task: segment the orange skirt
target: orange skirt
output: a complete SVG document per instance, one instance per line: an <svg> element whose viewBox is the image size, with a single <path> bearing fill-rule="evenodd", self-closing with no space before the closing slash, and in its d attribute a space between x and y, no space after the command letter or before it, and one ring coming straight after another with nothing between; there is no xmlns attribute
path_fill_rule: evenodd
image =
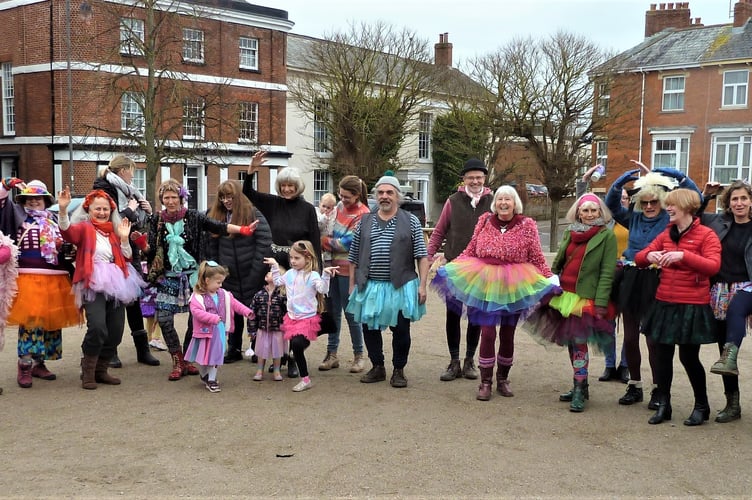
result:
<svg viewBox="0 0 752 500"><path fill-rule="evenodd" d="M73 326L80 324L81 318L79 311L75 304L74 297L71 291L71 282L68 274L57 274L55 275L18 273L18 294L15 299L8 320L8 325L21 325L27 329L40 328L51 331Z"/></svg>

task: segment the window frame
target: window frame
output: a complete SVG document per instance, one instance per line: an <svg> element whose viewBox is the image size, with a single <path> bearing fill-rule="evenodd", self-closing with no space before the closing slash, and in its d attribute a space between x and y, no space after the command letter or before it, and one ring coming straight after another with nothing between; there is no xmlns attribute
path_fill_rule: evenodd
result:
<svg viewBox="0 0 752 500"><path fill-rule="evenodd" d="M747 133L729 132L718 132L712 134L711 141L710 176L710 180L721 182L721 184L728 184L734 180L739 179L746 179L748 182L752 175L752 134ZM737 173L731 173L727 176L719 177L719 170L724 170L731 171L733 168ZM719 164L718 158L720 148L723 148L724 163ZM729 164L729 162L734 156L736 160L733 164ZM733 153L731 149L736 149ZM735 148L728 147L735 146Z"/></svg>
<svg viewBox="0 0 752 500"><path fill-rule="evenodd" d="M728 70L723 72L723 80L721 98L721 108L740 108L747 107L749 99L748 100L749 88L749 70L743 69L738 69L734 70ZM727 83L727 76L735 73L739 74L744 73L747 79L742 83ZM726 103L727 91L731 90L732 103ZM743 98L743 102L738 102L739 98ZM739 95L741 90L743 90L743 95Z"/></svg>
<svg viewBox="0 0 752 500"><path fill-rule="evenodd" d="M120 19L120 54L130 56L144 56L145 27L145 23L143 19L131 17L124 17Z"/></svg>
<svg viewBox="0 0 752 500"><path fill-rule="evenodd" d="M11 62L3 62L0 69L0 76L2 87L2 109L3 135L8 136L15 136L16 132L15 97L15 86L14 82Z"/></svg>
<svg viewBox="0 0 752 500"><path fill-rule="evenodd" d="M331 138L328 127L326 125L324 120L322 120L322 114L329 114L329 101L322 98L317 100L314 104L313 137L314 142L313 147L314 153L318 156L331 156Z"/></svg>
<svg viewBox="0 0 752 500"><path fill-rule="evenodd" d="M661 108L663 112L679 112L684 111L685 107L686 77L685 75L671 75L663 77L662 108ZM681 89L668 89L668 83L674 81L681 81L682 83ZM674 100L678 101L674 104L666 101L670 101Z"/></svg>
<svg viewBox="0 0 752 500"><path fill-rule="evenodd" d="M600 83L598 86L598 99L597 112L598 116L604 117L608 117L610 112L610 90L611 86L607 83Z"/></svg>
<svg viewBox="0 0 752 500"><path fill-rule="evenodd" d="M205 38L204 31L196 28L182 28L182 58L184 63L205 64ZM198 55L194 53L198 51Z"/></svg>
<svg viewBox="0 0 752 500"><path fill-rule="evenodd" d="M332 180L331 173L325 169L313 169L313 202L314 206L318 206L319 203L322 196L327 193L331 193Z"/></svg>
<svg viewBox="0 0 752 500"><path fill-rule="evenodd" d="M418 139L418 157L419 161L432 161L432 142L433 114L428 112L421 112L419 116Z"/></svg>
<svg viewBox="0 0 752 500"><path fill-rule="evenodd" d="M182 118L183 126L183 140L196 141L200 141L205 139L205 101L201 98L196 99L184 99L183 104L183 114Z"/></svg>
<svg viewBox="0 0 752 500"><path fill-rule="evenodd" d="M691 137L687 134L667 134L665 135L654 135L652 139L651 164L653 168L660 167L664 167L673 168L682 172L686 175L688 175L689 159L691 144ZM658 149L659 145L664 145L672 141L676 142L673 149ZM660 160L674 154L674 160L672 164L666 164Z"/></svg>
<svg viewBox="0 0 752 500"><path fill-rule="evenodd" d="M258 102L246 101L239 103L238 130L238 142L245 144L258 144L259 122L259 106ZM251 118L246 117L250 112ZM252 109L245 109L249 106Z"/></svg>
<svg viewBox="0 0 752 500"><path fill-rule="evenodd" d="M255 71L259 71L259 39L255 37L241 36L238 43L239 47L239 69L244 70ZM244 46L244 42L248 42L248 46Z"/></svg>
<svg viewBox="0 0 752 500"><path fill-rule="evenodd" d="M121 96L121 133L139 136L143 136L145 129L143 106L144 95L139 92L125 91ZM129 126L129 123L138 119L140 117L140 125L136 127Z"/></svg>
<svg viewBox="0 0 752 500"><path fill-rule="evenodd" d="M595 143L595 154L596 160L595 164L601 164L605 170L607 169L608 157L608 140L597 140Z"/></svg>
<svg viewBox="0 0 752 500"><path fill-rule="evenodd" d="M146 168L135 168L134 170L133 177L131 183L141 194L146 194Z"/></svg>

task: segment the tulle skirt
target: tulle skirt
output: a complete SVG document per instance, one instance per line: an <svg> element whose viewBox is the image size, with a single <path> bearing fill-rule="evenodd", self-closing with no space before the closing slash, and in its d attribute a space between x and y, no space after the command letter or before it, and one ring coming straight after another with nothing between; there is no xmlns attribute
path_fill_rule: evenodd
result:
<svg viewBox="0 0 752 500"><path fill-rule="evenodd" d="M139 302L142 316L146 318L150 317L154 317L156 312L156 306L157 288L154 286L148 286L143 290L143 294Z"/></svg>
<svg viewBox="0 0 752 500"><path fill-rule="evenodd" d="M289 314L286 314L281 325L281 331L283 332L285 340L289 340L295 336L302 335L312 341L317 339L320 329L321 317L317 314L308 318L298 319L294 319L289 316Z"/></svg>
<svg viewBox="0 0 752 500"><path fill-rule="evenodd" d="M642 327L644 333L649 336L657 343L666 344L693 345L715 343L717 326L711 307L707 304L700 305L694 304L678 304L659 301L655 302L645 318Z"/></svg>
<svg viewBox="0 0 752 500"><path fill-rule="evenodd" d="M616 307L610 302L606 318L598 318L595 313L595 305L593 300L583 298L574 293L565 291L562 295L552 298L549 304L533 311L522 327L536 340L543 345L567 346L571 343L579 344L588 343L597 351L604 352L605 348L613 342L614 322Z"/></svg>
<svg viewBox="0 0 752 500"><path fill-rule="evenodd" d="M655 296L660 279L660 269L651 267L647 268L639 268L631 265L627 265L622 268L621 279L613 285L618 288L618 292L616 293L618 309L621 312L628 312L638 318L643 318L650 309L655 300Z"/></svg>
<svg viewBox="0 0 752 500"><path fill-rule="evenodd" d="M81 316L71 291L71 281L67 272L60 274L44 274L18 273L18 293L12 306L7 324L24 326L28 331L39 328L49 331L53 331L80 324Z"/></svg>
<svg viewBox="0 0 752 500"><path fill-rule="evenodd" d="M561 293L561 289L540 274L534 265L527 263L501 263L494 259L483 259L472 257L460 257L439 268L430 286L446 301L448 308L459 314L464 314L472 324L491 326L502 324L514 324L520 316L523 320L535 307L550 300L554 295Z"/></svg>
<svg viewBox="0 0 752 500"><path fill-rule="evenodd" d="M384 330L388 327L397 325L399 312L401 312L404 318L411 321L418 321L426 312L426 304L419 304L418 297L419 279L415 278L396 290L390 281L369 280L362 292L357 286L350 296L346 312L352 313L356 322L366 325L369 330Z"/></svg>
<svg viewBox="0 0 752 500"><path fill-rule="evenodd" d="M257 332L255 347L255 351L258 358L267 360L270 359L281 358L286 352L285 342L281 331L268 331L259 329Z"/></svg>
<svg viewBox="0 0 752 500"><path fill-rule="evenodd" d="M127 277L115 263L95 261L93 267L88 286L81 282L74 284L74 294L76 298L76 303L79 307L84 303L92 302L98 293L105 295L108 300L113 300L121 304L126 305L138 300L147 284L131 264L127 264L128 274Z"/></svg>

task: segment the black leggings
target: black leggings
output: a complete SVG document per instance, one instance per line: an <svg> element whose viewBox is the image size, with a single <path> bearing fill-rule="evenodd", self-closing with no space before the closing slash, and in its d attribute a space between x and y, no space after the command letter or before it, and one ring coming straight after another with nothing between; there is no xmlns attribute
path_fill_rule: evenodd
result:
<svg viewBox="0 0 752 500"><path fill-rule="evenodd" d="M695 404L708 405L705 370L699 358L700 344L686 344L684 345L679 345L679 358L681 363L684 367L687 374L694 393ZM657 373L657 383L660 394L669 396L670 394L673 377L673 359L675 348L675 344L655 344L657 363L656 369Z"/></svg>
<svg viewBox="0 0 752 500"><path fill-rule="evenodd" d="M309 347L311 342L303 335L296 335L290 339L290 349L292 350L295 361L297 363L299 371L301 377L305 377L309 375L307 367L307 363L304 352Z"/></svg>
<svg viewBox="0 0 752 500"><path fill-rule="evenodd" d="M446 310L446 324L445 322L447 343L451 359L457 361L460 357L461 323L460 316L448 307ZM475 325L468 322L466 334L466 358L474 358L478 346L481 333L481 329L479 325Z"/></svg>

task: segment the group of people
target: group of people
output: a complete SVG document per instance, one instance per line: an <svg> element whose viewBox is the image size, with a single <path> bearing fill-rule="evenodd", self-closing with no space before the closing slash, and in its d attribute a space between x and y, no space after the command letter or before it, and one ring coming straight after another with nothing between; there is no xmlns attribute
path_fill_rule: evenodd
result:
<svg viewBox="0 0 752 500"><path fill-rule="evenodd" d="M342 314L348 324L353 350L352 373L364 372L366 355L373 366L359 378L364 384L387 380L382 331L392 332L392 387L407 387L406 369L411 343L411 324L424 316L430 268L431 285L446 302L446 337L450 361L439 380L480 379L476 399L491 400L495 370L496 390L502 397L514 397L510 380L516 328L520 324L542 344L567 347L573 378L572 389L558 397L574 412L582 412L589 397L589 364L591 348L611 353L612 361L601 379L623 378L628 388L618 404L629 405L642 402L640 333L646 337L652 381L649 408L655 411L648 423L655 424L672 419L671 391L675 345L693 388L695 404L684 425L697 426L710 418L705 372L699 358L700 345L717 341L721 355L710 371L722 375L727 403L715 420L724 423L740 418L737 357L752 306L752 187L738 180L722 192L720 213L704 213L707 205L722 189L710 182L702 193L686 175L674 169L640 167L617 178L603 200L590 192L580 194L565 216L569 223L550 268L543 254L535 221L523 215L523 203L513 186L502 186L493 193L486 185L488 170L482 160L470 159L463 165L459 190L448 198L427 246L417 217L401 209L402 187L389 171L373 185L378 208L369 211L365 183L355 176L345 176L338 185L338 197L323 196L318 209L303 199L304 183L294 167L278 172L275 195L255 191L251 176L266 162L263 151L253 155L245 182L224 181L208 213L185 208L190 193L172 178L159 185L158 200L164 208L157 213L131 183L135 163L123 156L113 158L79 208L68 215L71 198L67 187L58 193L59 215L49 211L54 199L42 182L7 178L0 183L0 265L4 285L0 300L0 342L5 324L18 325L18 384L27 389L35 378L55 380L44 362L61 357L61 329L81 322L80 310L86 313L87 330L82 343L81 376L83 389L121 382L107 370L118 365L117 354L127 316L139 363L159 365L151 354L138 301L148 283L155 288L155 315L173 362L169 380L197 374L210 392L219 392L218 365L243 359L243 330L247 322L251 346L247 353L257 364L253 381L263 381L267 368L277 382L286 363L288 378L302 377L293 390L300 393L313 387L304 351L322 334L328 335L327 353L318 370L338 369ZM615 366L614 340L618 314L624 327L622 364ZM191 314L182 344L173 317L182 311ZM460 358L461 316L467 317L466 350ZM20 190L13 200L8 194L14 187Z"/></svg>

